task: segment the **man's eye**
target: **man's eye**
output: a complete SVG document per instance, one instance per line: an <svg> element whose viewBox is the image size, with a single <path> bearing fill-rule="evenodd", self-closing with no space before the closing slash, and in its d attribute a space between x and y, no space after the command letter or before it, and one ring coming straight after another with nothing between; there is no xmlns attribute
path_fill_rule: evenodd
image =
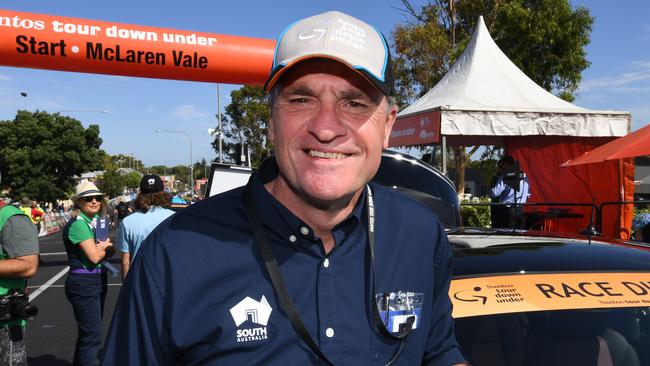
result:
<svg viewBox="0 0 650 366"><path fill-rule="evenodd" d="M347 103L349 107L356 108L365 108L366 106L366 104L356 101L350 101Z"/></svg>
<svg viewBox="0 0 650 366"><path fill-rule="evenodd" d="M295 97L297 98L292 98L288 101L292 104L304 104L308 103L308 99L303 97Z"/></svg>

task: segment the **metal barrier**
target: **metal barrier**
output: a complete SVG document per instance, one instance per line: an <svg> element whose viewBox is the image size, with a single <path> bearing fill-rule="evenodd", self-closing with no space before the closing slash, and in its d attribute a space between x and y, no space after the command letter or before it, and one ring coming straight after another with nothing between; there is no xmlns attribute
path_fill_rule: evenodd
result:
<svg viewBox="0 0 650 366"><path fill-rule="evenodd" d="M603 210L605 206L621 205L632 204L638 204L649 205L650 201L643 200L643 201L636 200L634 201L610 201L601 203L599 209L597 219L597 230L600 231L602 230L602 216Z"/></svg>
<svg viewBox="0 0 650 366"><path fill-rule="evenodd" d="M588 227L581 231L580 234L594 235L598 235L600 227L596 227L595 224L599 223L601 206L600 208L594 203L573 203L559 202L527 203L520 204L510 203L477 202L475 203L461 203L460 206L491 206L506 207L512 210L513 216L517 214L517 210L521 208L534 207L584 207L591 208L591 213L589 220ZM536 211L534 212L544 219L569 218L574 218L583 217L582 215L566 212L558 211L552 212L542 212ZM513 219L511 229L516 229L518 228Z"/></svg>

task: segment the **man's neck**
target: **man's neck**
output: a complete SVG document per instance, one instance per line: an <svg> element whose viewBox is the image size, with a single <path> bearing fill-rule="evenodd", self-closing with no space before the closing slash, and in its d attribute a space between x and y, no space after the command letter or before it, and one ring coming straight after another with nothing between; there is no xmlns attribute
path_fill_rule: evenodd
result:
<svg viewBox="0 0 650 366"><path fill-rule="evenodd" d="M308 201L293 191L293 190L279 177L265 184L266 190L295 215L311 227L314 231L315 235L322 240L325 253L329 253L334 247L335 243L332 234L332 229L350 215L354 208L359 198L361 191L354 193L350 198L344 198L339 201L328 204L315 204Z"/></svg>

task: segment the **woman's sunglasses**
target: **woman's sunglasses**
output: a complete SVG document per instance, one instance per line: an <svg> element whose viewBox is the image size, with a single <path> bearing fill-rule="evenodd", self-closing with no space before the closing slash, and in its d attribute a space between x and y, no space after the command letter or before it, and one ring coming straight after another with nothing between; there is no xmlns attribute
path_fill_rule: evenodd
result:
<svg viewBox="0 0 650 366"><path fill-rule="evenodd" d="M104 196L91 196L87 197L83 197L82 199L84 202L89 203L93 201L94 200L98 201L96 202L101 202L103 197Z"/></svg>

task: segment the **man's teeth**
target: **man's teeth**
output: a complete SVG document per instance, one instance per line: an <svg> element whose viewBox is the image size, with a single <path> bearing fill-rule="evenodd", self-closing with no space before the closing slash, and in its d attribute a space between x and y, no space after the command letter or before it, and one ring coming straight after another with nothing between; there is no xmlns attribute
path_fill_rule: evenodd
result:
<svg viewBox="0 0 650 366"><path fill-rule="evenodd" d="M325 158L330 159L341 159L345 157L345 155L340 153L333 153L323 152L319 151L309 150L309 155L313 157Z"/></svg>

